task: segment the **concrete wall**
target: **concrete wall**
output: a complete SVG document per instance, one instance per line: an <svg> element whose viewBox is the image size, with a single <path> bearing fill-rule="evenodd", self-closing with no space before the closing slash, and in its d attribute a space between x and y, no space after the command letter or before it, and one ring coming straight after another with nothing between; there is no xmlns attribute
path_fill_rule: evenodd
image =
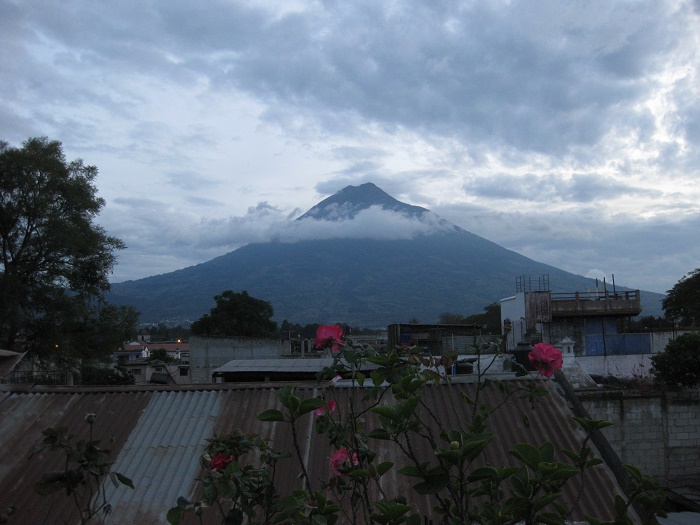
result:
<svg viewBox="0 0 700 525"><path fill-rule="evenodd" d="M632 395L619 392L579 393L579 398L593 419L602 419L614 422L613 426L602 430L623 463L628 463L670 485L695 477L700 475L700 390L656 395Z"/></svg>
<svg viewBox="0 0 700 525"><path fill-rule="evenodd" d="M584 371L590 375L607 376L611 376L619 378L646 378L651 377L650 371L652 367L651 360L652 354L637 354L635 355L608 355L607 357L601 356L579 356L576 359Z"/></svg>
<svg viewBox="0 0 700 525"><path fill-rule="evenodd" d="M205 337L195 336L190 339L190 382L195 383L211 383L211 371L235 359L276 359L289 352L289 341L282 339L239 337Z"/></svg>

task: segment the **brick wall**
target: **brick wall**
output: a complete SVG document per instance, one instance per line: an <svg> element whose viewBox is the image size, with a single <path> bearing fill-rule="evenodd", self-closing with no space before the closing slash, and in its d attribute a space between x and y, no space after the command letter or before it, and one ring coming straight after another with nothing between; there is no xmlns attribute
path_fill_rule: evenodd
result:
<svg viewBox="0 0 700 525"><path fill-rule="evenodd" d="M669 483L700 475L700 391L654 395L638 395L621 392L610 392L580 393L579 397L592 419L605 419L613 422L614 426L606 428L603 432L623 463L629 463L665 482Z"/></svg>

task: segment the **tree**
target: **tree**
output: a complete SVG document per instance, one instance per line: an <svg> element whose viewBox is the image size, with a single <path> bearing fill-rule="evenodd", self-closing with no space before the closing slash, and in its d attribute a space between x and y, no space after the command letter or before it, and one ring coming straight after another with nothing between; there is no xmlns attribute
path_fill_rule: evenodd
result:
<svg viewBox="0 0 700 525"><path fill-rule="evenodd" d="M700 382L700 333L692 332L684 334L669 342L664 352L652 356L652 371L657 381L673 389L688 388L695 388Z"/></svg>
<svg viewBox="0 0 700 525"><path fill-rule="evenodd" d="M678 320L682 326L700 326L700 267L680 279L672 289L667 291L667 295L662 302L662 306L667 316Z"/></svg>
<svg viewBox="0 0 700 525"><path fill-rule="evenodd" d="M166 349L162 348L158 348L151 351L148 361L149 362L159 361L165 363L171 363L175 361L175 358L169 355L168 354Z"/></svg>
<svg viewBox="0 0 700 525"><path fill-rule="evenodd" d="M438 324L454 324L477 325L482 328L484 334L500 334L501 330L500 307L500 303L493 303L483 308L484 313L474 314L467 316L448 312L444 312L439 315L438 320Z"/></svg>
<svg viewBox="0 0 700 525"><path fill-rule="evenodd" d="M0 345L11 350L19 346L38 355L57 356L78 355L88 347L100 354L111 353L117 338L125 331L133 330L137 315L132 307L112 307L101 299L101 293L109 289L108 275L116 260L115 252L125 246L120 240L109 236L93 222L104 205L104 200L98 197L94 181L97 174L97 167L84 165L81 159L66 162L60 142L41 138L30 138L18 149L0 141L0 237L2 241L0 268Z"/></svg>
<svg viewBox="0 0 700 525"><path fill-rule="evenodd" d="M273 335L276 331L276 323L270 320L273 314L273 308L269 302L249 296L247 292L235 293L228 289L220 295L215 296L216 306L210 310L210 314L206 314L191 325L191 331L193 335L267 337Z"/></svg>

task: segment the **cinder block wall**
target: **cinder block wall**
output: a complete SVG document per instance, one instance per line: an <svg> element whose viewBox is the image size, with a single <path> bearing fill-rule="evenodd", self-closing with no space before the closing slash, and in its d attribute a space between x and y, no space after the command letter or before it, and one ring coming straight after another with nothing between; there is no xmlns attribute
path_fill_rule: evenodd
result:
<svg viewBox="0 0 700 525"><path fill-rule="evenodd" d="M623 462L631 464L669 485L700 475L700 391L653 395L638 395L621 392L610 392L580 393L579 397L593 419L604 419L614 422L613 426L602 431Z"/></svg>
<svg viewBox="0 0 700 525"><path fill-rule="evenodd" d="M213 370L234 359L273 359L278 358L284 353L288 351L289 346L287 341L282 339L239 337L211 337L195 336L190 339L190 382L195 383L211 383L211 374Z"/></svg>

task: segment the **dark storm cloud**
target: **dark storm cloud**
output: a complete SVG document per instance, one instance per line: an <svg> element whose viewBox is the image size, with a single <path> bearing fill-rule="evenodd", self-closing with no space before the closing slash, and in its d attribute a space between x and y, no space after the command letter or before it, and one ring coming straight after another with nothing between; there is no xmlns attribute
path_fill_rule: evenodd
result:
<svg viewBox="0 0 700 525"><path fill-rule="evenodd" d="M181 80L204 75L222 90L231 85L272 102L307 110L327 124L356 117L398 128L402 127L466 140L560 155L572 152L577 146L596 144L614 123L636 121L636 100L655 86L650 77L664 65L663 57L680 43L669 29L673 21L665 3L625 3L566 6L548 2L476 3L472 4L407 2L397 4L369 1L317 4L303 12L279 14L237 3L219 2L199 3L166 1L153 3L129 2L111 3L31 2L24 24L37 24L36 30L72 49L64 60L96 65L106 59L110 66Z"/></svg>

